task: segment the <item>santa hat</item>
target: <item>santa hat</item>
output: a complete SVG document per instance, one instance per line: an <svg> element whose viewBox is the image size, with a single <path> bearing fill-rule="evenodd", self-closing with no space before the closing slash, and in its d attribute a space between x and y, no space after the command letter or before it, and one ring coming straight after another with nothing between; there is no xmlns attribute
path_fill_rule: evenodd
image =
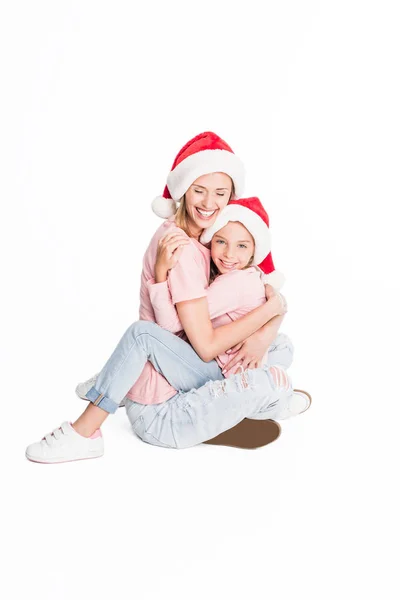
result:
<svg viewBox="0 0 400 600"><path fill-rule="evenodd" d="M263 282L269 284L276 289L280 289L285 281L283 274L275 270L271 252L271 237L269 227L269 217L258 197L252 197L243 199L231 200L225 208L220 213L212 226L204 230L200 238L200 242L204 244L210 242L214 234L225 226L229 221L237 221L243 224L248 230L254 238L255 244L254 258L252 264L257 266L264 273Z"/></svg>
<svg viewBox="0 0 400 600"><path fill-rule="evenodd" d="M171 170L167 178L167 183L162 196L156 197L152 203L152 210L159 216L166 219L173 215L177 211L176 201L180 200L193 182L200 176L215 172L224 172L232 178L235 188L235 196L239 197L243 193L244 183L244 168L243 164L226 142L213 132L204 132L191 139L180 151L176 157Z"/></svg>

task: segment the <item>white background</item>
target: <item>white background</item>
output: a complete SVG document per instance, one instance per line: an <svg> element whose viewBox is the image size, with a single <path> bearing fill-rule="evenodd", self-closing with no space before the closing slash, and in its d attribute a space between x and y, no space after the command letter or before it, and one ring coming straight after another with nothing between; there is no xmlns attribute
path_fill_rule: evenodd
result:
<svg viewBox="0 0 400 600"><path fill-rule="evenodd" d="M396 1L218 1L187 2L13 1L3 2L0 15L1 87L1 379L3 412L1 417L3 597L9 599L126 598L186 600L260 598L323 600L363 597L398 599L399 473L398 309L400 300L398 227L400 135L399 24ZM203 130L214 130L231 145L247 166L246 196L258 195L269 211L275 266L285 273L289 310L282 328L295 342L295 360L290 372L295 385L313 394L311 411L284 423L278 442L252 452L204 445L172 452L142 443L133 433L123 409L104 423L105 454L101 459L54 465L39 465L25 460L25 447L68 419L75 419L86 406L74 394L75 385L99 371L129 324L137 319L142 254L160 221L150 210L151 199L162 192L176 152L192 137Z"/></svg>

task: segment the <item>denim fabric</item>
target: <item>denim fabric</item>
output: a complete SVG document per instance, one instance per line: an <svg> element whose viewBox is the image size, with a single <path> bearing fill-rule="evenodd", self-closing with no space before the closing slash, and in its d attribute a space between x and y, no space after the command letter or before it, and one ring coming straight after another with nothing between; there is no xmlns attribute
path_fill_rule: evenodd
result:
<svg viewBox="0 0 400 600"><path fill-rule="evenodd" d="M268 366L263 368L247 370L221 381L210 381L201 387L187 392L180 392L174 397L159 405L141 405L128 399L125 406L128 417L135 432L144 442L167 448L182 449L191 447L212 438L236 425L246 417L250 418L255 413L266 419L270 419L277 415L285 406L294 391L288 377L289 385L287 390L276 385Z"/></svg>
<svg viewBox="0 0 400 600"><path fill-rule="evenodd" d="M90 401L110 413L116 412L120 402L138 378L146 361L150 360L156 369L179 391L174 397L161 404L145 405L126 399L126 412L134 430L143 441L156 445L173 448L186 448L211 438L228 429L247 417L255 414L267 418L275 418L293 393L291 382L287 390L277 386L268 368L273 365L288 369L293 359L293 345L287 336L279 334L269 349L267 365L259 369L248 370L225 379L215 360L208 363L203 362L190 345L175 335L148 321L137 321L127 329L110 358L97 377L95 385L85 394Z"/></svg>
<svg viewBox="0 0 400 600"><path fill-rule="evenodd" d="M116 412L121 401L140 375L147 360L151 362L157 371L163 374L173 387L181 391L188 391L193 388L201 386L210 380L220 380L224 379L216 360L207 363L202 361L190 345L179 337L149 321L136 321L125 332L113 353L97 377L95 385L86 393L86 397L94 404L110 413Z"/></svg>

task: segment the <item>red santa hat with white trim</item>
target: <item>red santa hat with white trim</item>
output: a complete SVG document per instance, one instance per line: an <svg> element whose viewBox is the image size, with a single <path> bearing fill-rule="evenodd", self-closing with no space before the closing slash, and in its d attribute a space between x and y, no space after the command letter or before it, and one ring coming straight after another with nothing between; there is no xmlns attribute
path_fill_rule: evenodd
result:
<svg viewBox="0 0 400 600"><path fill-rule="evenodd" d="M222 172L230 176L234 183L235 191L235 197L240 197L244 190L244 181L245 173L243 163L234 153L230 146L216 134L212 132L204 132L191 139L178 153L167 178L167 184L162 195L155 198L152 203L152 210L159 216L166 219L174 215L177 209L176 202L180 200L193 182L200 176L216 172Z"/></svg>
<svg viewBox="0 0 400 600"><path fill-rule="evenodd" d="M269 217L258 197L251 197L249 198L231 200L228 204L220 213L212 226L204 230L200 238L200 242L204 244L210 242L214 234L221 229L229 222L239 222L244 225L254 238L255 244L254 258L252 264L256 266L264 273L263 280L264 284L269 284L276 289L279 290L284 283L285 279L284 275L275 269L271 253L271 236L269 226Z"/></svg>

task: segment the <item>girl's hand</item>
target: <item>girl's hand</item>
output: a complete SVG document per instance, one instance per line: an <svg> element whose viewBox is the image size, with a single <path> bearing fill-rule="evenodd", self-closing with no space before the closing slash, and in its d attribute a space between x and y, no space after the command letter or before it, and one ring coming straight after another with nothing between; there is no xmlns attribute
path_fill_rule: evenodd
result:
<svg viewBox="0 0 400 600"><path fill-rule="evenodd" d="M261 329L245 340L226 352L231 358L222 371L222 374L236 366L236 369L231 373L237 373L240 365L244 368L258 368L262 366L264 357L268 352L271 345L277 336L282 317L277 316L272 319Z"/></svg>
<svg viewBox="0 0 400 600"><path fill-rule="evenodd" d="M265 295L267 300L268 300L274 296L279 294L279 293L274 287L269 284L265 284Z"/></svg>
<svg viewBox="0 0 400 600"><path fill-rule="evenodd" d="M236 366L236 369L231 373L237 373L240 365L245 369L252 369L261 367L263 358L265 354L265 336L261 335L257 332L227 352L232 357L224 367L222 373L224 374L229 370Z"/></svg>
<svg viewBox="0 0 400 600"><path fill-rule="evenodd" d="M268 301L272 296L273 296L277 294L277 291L269 284L265 284L265 296Z"/></svg>
<svg viewBox="0 0 400 600"><path fill-rule="evenodd" d="M166 235L159 240L157 251L155 267L155 279L157 283L167 280L168 271L176 266L185 245L189 244L189 238L183 233L174 233Z"/></svg>
<svg viewBox="0 0 400 600"><path fill-rule="evenodd" d="M287 303L285 297L268 284L265 287L267 301L276 312L276 316L263 327L263 332L256 332L248 338L226 352L233 356L224 367L222 373L224 374L235 366L237 367L233 373L238 371L239 366L245 368L259 368L262 364L262 360L269 346L276 337L276 332L272 324L276 317L283 315L287 312ZM270 324L271 336L268 331L266 347L266 332Z"/></svg>

